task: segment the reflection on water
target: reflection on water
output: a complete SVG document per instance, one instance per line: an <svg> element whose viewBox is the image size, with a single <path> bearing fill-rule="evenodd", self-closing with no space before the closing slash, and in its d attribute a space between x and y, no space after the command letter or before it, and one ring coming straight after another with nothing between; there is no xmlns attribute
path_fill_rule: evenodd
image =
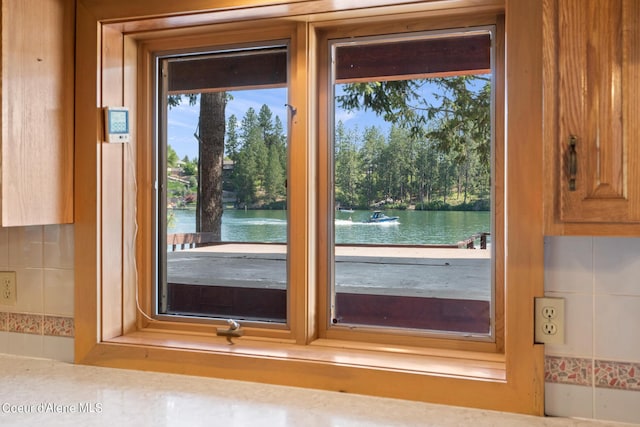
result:
<svg viewBox="0 0 640 427"><path fill-rule="evenodd" d="M366 223L371 213L367 211L343 212L336 212L335 227L336 243L353 243L416 244L454 244L476 233L490 230L490 212L402 211L391 211L384 211L388 216L399 216L398 222L376 223ZM286 211L264 210L224 210L222 225L222 241L253 242L286 242ZM180 233L195 232L195 212L191 210L173 210L174 220L173 227L168 228L168 233Z"/></svg>

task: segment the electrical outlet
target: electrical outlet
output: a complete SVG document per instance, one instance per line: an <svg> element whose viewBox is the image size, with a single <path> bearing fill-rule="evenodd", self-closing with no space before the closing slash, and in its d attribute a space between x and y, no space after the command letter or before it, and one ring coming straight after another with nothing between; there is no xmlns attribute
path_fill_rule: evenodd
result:
<svg viewBox="0 0 640 427"><path fill-rule="evenodd" d="M4 272L0 272L0 304L5 305L15 305L17 301L16 272Z"/></svg>
<svg viewBox="0 0 640 427"><path fill-rule="evenodd" d="M542 307L541 313L543 317L544 318L549 320L553 319L557 316L557 312L555 307L552 305L550 306L546 306Z"/></svg>
<svg viewBox="0 0 640 427"><path fill-rule="evenodd" d="M558 330L557 325L552 322L548 322L544 321L542 325L542 331L544 335L556 335Z"/></svg>
<svg viewBox="0 0 640 427"><path fill-rule="evenodd" d="M534 339L536 343L555 344L564 344L564 318L565 302L563 298L555 298L545 297L543 298L535 298L535 317L534 315L535 330Z"/></svg>

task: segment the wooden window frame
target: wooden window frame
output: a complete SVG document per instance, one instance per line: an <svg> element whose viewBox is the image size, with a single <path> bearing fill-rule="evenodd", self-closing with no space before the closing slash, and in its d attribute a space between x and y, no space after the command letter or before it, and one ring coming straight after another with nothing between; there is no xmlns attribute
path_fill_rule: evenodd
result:
<svg viewBox="0 0 640 427"><path fill-rule="evenodd" d="M172 35L156 37L138 44L138 51L143 58L140 62L151 69L157 60L168 55L201 53L206 54L217 51L271 46L287 44L287 52L296 49L296 24L276 24L264 24L258 28L248 25L233 26L229 28L213 28L204 31L200 30L187 40L177 39ZM298 219L307 216L304 203L292 203L288 201L287 251L286 256L287 272L285 296L287 302L285 321L262 322L246 320L242 322L247 336L287 339L299 342L304 341L303 332L294 330L298 322L292 322L295 307L307 305L305 293L302 285L308 282L306 271L298 267L306 265L304 243L291 238L308 233ZM303 164L291 162L290 157L306 158L305 129L306 121L300 118L305 109L300 108L300 113L290 118L288 141L288 197L303 195L308 178ZM155 313L158 289L154 289L162 279L154 280L160 261L149 264L137 264L145 269L145 278L139 282L144 290L143 294L153 296L140 302L141 310L147 314ZM153 87L153 92L140 91L139 96L140 110L157 111L159 105L151 104L158 96L158 81L147 81L158 74L156 69L150 74L140 74L144 88ZM193 322L207 322L205 318L197 319L162 312L153 319L162 320L165 324L157 324L162 328L174 328L177 321L181 324L179 330L188 330ZM267 82L261 86L287 87L288 97L286 103L290 105L303 105L307 104L304 90L291 91L296 82L287 81L286 85ZM137 147L141 163L157 162L152 152L146 149L154 145L155 136ZM139 218L154 218L157 198L152 206L147 203L138 206ZM153 229L151 235L143 231L137 238L145 242L157 240L158 229ZM295 63L287 59L287 69L276 71L283 72L285 79L293 74ZM150 136L155 133L159 123L144 122ZM138 199L145 200L147 187L138 191ZM226 323L219 320L213 323L218 327L223 327ZM253 77L251 71L241 78ZM253 89L262 87L257 84ZM236 88L226 87L230 91ZM212 86L210 81L205 86Z"/></svg>
<svg viewBox="0 0 640 427"><path fill-rule="evenodd" d="M196 0L177 2L161 0L149 5L122 0L77 0L77 59L76 106L75 195L76 363L182 373L307 387L543 415L543 346L533 343L533 297L543 295L542 185L541 0L523 2L515 0L481 2L466 0L449 2L411 1L395 7L393 1L371 0L368 8L338 10L331 0L283 1L278 2L227 0L216 9L207 10ZM469 21L469 16L480 19L505 13L506 53L505 98L498 100L508 106L504 130L507 143L506 163L518 166L506 170L506 199L506 235L504 318L504 351L481 351L462 345L414 348L409 341L392 346L355 341L349 346L335 339L318 339L315 321L317 260L315 235L317 202L314 196L315 154L303 143L290 155L306 166L289 172L297 178L300 203L293 206L291 214L310 219L299 223L299 247L289 249L304 254L305 262L291 270L296 279L305 281L295 289L291 311L297 327L272 333L231 346L215 335L215 325L149 321L136 310L150 306L150 286L137 287L137 283L150 283L151 242L141 237L154 232L151 221L141 220L152 202L140 189L149 188L152 164L146 161L154 116L147 104L154 89L146 76L151 76L143 45L150 46L160 37L170 36L163 48L179 47L196 38L199 25L215 25L216 31L245 32L243 21L272 18L276 28L288 25L301 42L292 44L297 60L291 64L293 76L299 70L317 68L317 58L313 51L318 41L317 27L338 25L347 32L374 19L383 29L392 19L403 18L408 29L436 16L453 28ZM306 79L294 79L290 92L298 94L298 137L314 142L320 130L314 119L321 94L311 91L318 83L312 72ZM102 144L102 106L127 105L133 113L131 144Z"/></svg>
<svg viewBox="0 0 640 427"><path fill-rule="evenodd" d="M492 290L490 334L484 337L476 336L474 340L457 333L444 330L433 331L425 330L413 330L403 333L401 329L361 326L352 329L349 325L342 327L332 327L328 317L330 310L328 297L319 300L319 313L320 337L337 340L344 345L354 342L374 342L389 345L448 348L495 353L504 353L504 329L493 326L504 324L504 211L498 207L504 207L504 191L492 190L492 241L500 243L493 245L491 264L491 282ZM491 16L466 17L459 28L442 27L442 23L436 20L413 24L409 32L405 23L386 24L383 36L378 35L379 25L340 26L319 24L314 26L318 37L317 55L320 62L317 69L319 94L330 93L329 45L331 40L353 40L357 37L368 38L400 37L404 34L422 33L426 36L431 33L432 40L448 41L456 37L463 39L465 30L476 32L487 31L489 27L494 27L492 32L494 39L491 62L495 62L492 79L492 140L492 180L500 185L504 180L504 128L504 104L497 101L504 97L504 21L501 16ZM319 165L318 169L319 195L318 224L331 224L333 220L331 214L334 209L330 206L332 178L332 166L329 154L334 150L328 146L332 143L329 126L319 127ZM329 295L331 291L330 267L326 262L333 262L333 257L318 257L318 279L319 295ZM330 117L331 100L318 94L319 111L318 123L333 123ZM319 254L330 254L334 249L328 237L321 238L319 244ZM331 234L327 226L319 230L319 236ZM435 72L433 77L453 74Z"/></svg>

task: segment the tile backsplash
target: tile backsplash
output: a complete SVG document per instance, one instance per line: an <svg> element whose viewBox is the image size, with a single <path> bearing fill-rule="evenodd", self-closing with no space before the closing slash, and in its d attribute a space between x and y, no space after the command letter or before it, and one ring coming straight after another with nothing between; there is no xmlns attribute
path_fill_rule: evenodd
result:
<svg viewBox="0 0 640 427"><path fill-rule="evenodd" d="M565 298L565 345L546 345L545 381L545 408L548 415L582 417L625 422L640 423L640 238L572 237L546 237L545 242L545 295Z"/></svg>
<svg viewBox="0 0 640 427"><path fill-rule="evenodd" d="M566 343L562 345L547 345L545 367L545 410L548 415L590 418L640 423L640 301L640 238L546 237L545 242L545 295L565 298ZM0 305L0 353L73 361L74 329L74 229L72 224L12 228L0 228L0 271L17 271L17 304L13 306Z"/></svg>
<svg viewBox="0 0 640 427"><path fill-rule="evenodd" d="M0 352L27 356L51 358L66 361L73 361L74 310L74 230L72 225L39 226L0 228L0 271L16 271L17 300L15 305L0 305Z"/></svg>

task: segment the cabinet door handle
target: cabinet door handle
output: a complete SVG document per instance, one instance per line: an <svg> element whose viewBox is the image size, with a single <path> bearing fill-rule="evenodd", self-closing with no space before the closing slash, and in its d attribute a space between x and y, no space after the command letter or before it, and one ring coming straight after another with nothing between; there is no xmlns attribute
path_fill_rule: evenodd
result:
<svg viewBox="0 0 640 427"><path fill-rule="evenodd" d="M569 150L568 154L569 172L569 191L576 191L577 160L577 155L576 148L577 140L576 136L571 135L569 138Z"/></svg>

